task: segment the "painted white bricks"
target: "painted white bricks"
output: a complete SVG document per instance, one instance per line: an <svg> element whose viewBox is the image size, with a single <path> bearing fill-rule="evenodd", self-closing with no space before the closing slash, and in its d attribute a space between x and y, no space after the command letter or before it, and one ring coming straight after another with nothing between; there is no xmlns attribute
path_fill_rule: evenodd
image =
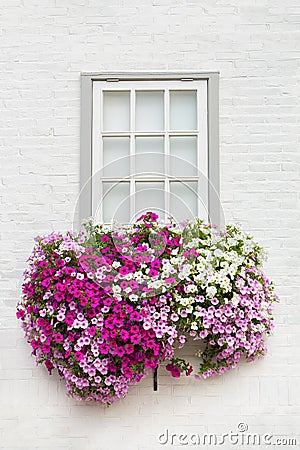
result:
<svg viewBox="0 0 300 450"><path fill-rule="evenodd" d="M248 423L249 431L299 437L300 415L299 343L300 337L299 280L300 182L299 177L300 145L300 9L298 0L275 1L229 0L199 2L195 0L43 0L9 0L0 2L0 141L2 166L0 184L1 229L0 370L1 411L0 428L0 448L7 450L58 449L104 450L117 448L140 450L164 448L156 439L166 428L175 433L224 433L235 429L239 422ZM16 303L19 298L22 272L36 234L67 229L70 225L79 187L80 91L80 71L108 71L169 70L220 71L221 198L227 220L239 223L263 242L269 254L266 270L276 283L282 304L275 306L276 324L275 336L269 340L270 353L265 359L250 365L245 364L224 377L204 382L171 379L161 368L158 393L153 392L150 378L133 388L127 398L107 410L77 403L65 397L64 387L55 375L50 379L44 370L36 367L14 316Z"/></svg>

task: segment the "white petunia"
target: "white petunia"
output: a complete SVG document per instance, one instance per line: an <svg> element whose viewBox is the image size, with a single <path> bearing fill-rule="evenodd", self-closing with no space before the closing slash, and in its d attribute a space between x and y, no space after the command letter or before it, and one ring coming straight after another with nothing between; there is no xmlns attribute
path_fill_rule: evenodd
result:
<svg viewBox="0 0 300 450"><path fill-rule="evenodd" d="M210 298L214 297L217 294L217 290L215 286L208 286L206 290L207 296Z"/></svg>
<svg viewBox="0 0 300 450"><path fill-rule="evenodd" d="M116 269L116 268L120 267L121 263L117 261L115 261L112 263L112 267Z"/></svg>

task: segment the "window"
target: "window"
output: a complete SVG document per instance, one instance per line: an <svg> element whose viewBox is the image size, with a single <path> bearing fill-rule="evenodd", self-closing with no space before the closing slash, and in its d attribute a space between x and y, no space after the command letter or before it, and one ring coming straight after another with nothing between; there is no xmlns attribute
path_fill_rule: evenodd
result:
<svg viewBox="0 0 300 450"><path fill-rule="evenodd" d="M189 219L198 216L206 220L217 222L218 210L213 201L218 193L218 117L217 90L218 74L186 75L154 74L150 77L144 74L112 75L82 74L82 124L81 147L81 174L82 190L80 201L80 215L82 219L93 214L97 221L108 222L114 219L122 223L127 223L148 210L156 211L162 219L170 215L177 220Z"/></svg>

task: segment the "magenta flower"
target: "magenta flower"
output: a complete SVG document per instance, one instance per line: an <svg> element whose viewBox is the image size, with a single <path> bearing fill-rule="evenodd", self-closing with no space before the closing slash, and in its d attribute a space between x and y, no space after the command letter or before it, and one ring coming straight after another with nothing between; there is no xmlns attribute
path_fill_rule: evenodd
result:
<svg viewBox="0 0 300 450"><path fill-rule="evenodd" d="M78 361L82 361L84 358L84 354L81 352L75 352L74 354L74 358Z"/></svg>
<svg viewBox="0 0 300 450"><path fill-rule="evenodd" d="M55 342L59 343L63 342L64 338L62 334L60 333L56 333L54 336L54 338Z"/></svg>
<svg viewBox="0 0 300 450"><path fill-rule="evenodd" d="M125 346L125 350L127 354L132 354L134 351L134 346L132 344L128 344Z"/></svg>
<svg viewBox="0 0 300 450"><path fill-rule="evenodd" d="M129 272L129 270L127 266L124 266L120 268L119 273L123 275L127 275Z"/></svg>
<svg viewBox="0 0 300 450"><path fill-rule="evenodd" d="M131 335L130 340L133 344L139 344L141 340L141 336L137 334L133 334L135 335Z"/></svg>
<svg viewBox="0 0 300 450"><path fill-rule="evenodd" d="M123 341L127 341L129 339L129 335L128 331L127 331L124 329L123 328L120 332L120 337L121 337Z"/></svg>
<svg viewBox="0 0 300 450"><path fill-rule="evenodd" d="M122 347L118 347L114 350L114 354L120 357L122 357L124 355L125 351L126 350Z"/></svg>
<svg viewBox="0 0 300 450"><path fill-rule="evenodd" d="M45 365L48 370L50 373L51 374L53 367L54 367L52 363L48 358L45 362Z"/></svg>
<svg viewBox="0 0 300 450"><path fill-rule="evenodd" d="M130 368L126 367L128 368L123 369L124 376L127 378L131 379L134 375L134 371Z"/></svg>
<svg viewBox="0 0 300 450"><path fill-rule="evenodd" d="M140 321L141 319L141 315L136 311L135 311L131 313L130 316L130 320L135 321Z"/></svg>
<svg viewBox="0 0 300 450"><path fill-rule="evenodd" d="M171 375L176 378L179 378L181 373L179 368L177 367L173 367L171 370Z"/></svg>
<svg viewBox="0 0 300 450"><path fill-rule="evenodd" d="M99 348L101 353L104 354L108 354L110 349L109 345L105 343L104 343L100 345Z"/></svg>
<svg viewBox="0 0 300 450"><path fill-rule="evenodd" d="M25 310L18 310L16 314L16 317L19 319L23 319L25 314L24 311Z"/></svg>

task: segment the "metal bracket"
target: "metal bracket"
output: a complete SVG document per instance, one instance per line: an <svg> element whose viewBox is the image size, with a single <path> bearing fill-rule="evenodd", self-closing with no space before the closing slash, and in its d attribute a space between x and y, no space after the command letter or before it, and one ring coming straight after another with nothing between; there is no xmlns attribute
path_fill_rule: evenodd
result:
<svg viewBox="0 0 300 450"><path fill-rule="evenodd" d="M154 391L157 391L158 389L157 371L157 368L156 368L153 373L153 387Z"/></svg>

